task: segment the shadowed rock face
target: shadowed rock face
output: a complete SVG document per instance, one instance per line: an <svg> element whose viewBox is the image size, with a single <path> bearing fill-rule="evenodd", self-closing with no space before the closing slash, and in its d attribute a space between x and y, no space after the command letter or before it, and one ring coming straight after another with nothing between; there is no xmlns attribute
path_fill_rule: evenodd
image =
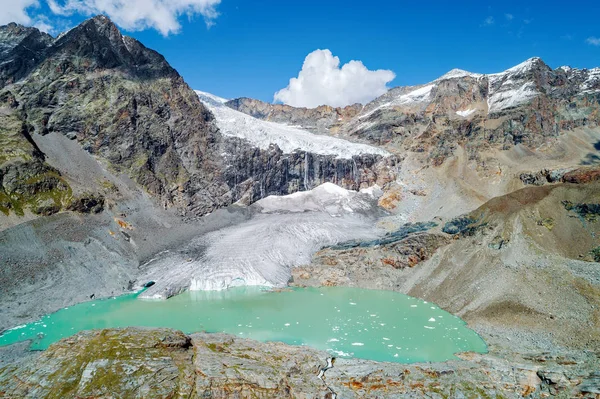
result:
<svg viewBox="0 0 600 399"><path fill-rule="evenodd" d="M284 154L276 147L272 149L258 149L249 143L221 135L212 115L178 74L161 55L129 37L122 36L117 27L103 15L86 21L55 39L34 29L12 24L0 28L0 118L9 119L14 128L8 132L19 139L10 145L33 155L29 156L41 165L44 161L41 153L33 154L35 137L56 132L77 141L87 152L96 156L114 172L127 174L165 207L177 207L183 215L200 216L232 203L243 197L249 203L270 194L287 194L326 182L334 182L348 188L359 188L363 182L370 186L379 180L371 170L375 162L371 158L337 161L308 153ZM10 150L0 161L11 162L14 170L16 159ZM57 204L59 210L64 208L62 198ZM6 191L5 198L13 195Z"/></svg>
<svg viewBox="0 0 600 399"><path fill-rule="evenodd" d="M358 155L348 159L338 158L332 155L316 154L299 150L287 155L280 148L274 145L267 149L261 149L254 147L250 147L242 140L228 137L223 148L226 153L231 154L228 158L228 166L224 171L223 176L229 187L232 187L232 197L241 199L248 204L270 195L285 195L314 188L326 182L330 182L350 190L357 190L376 184L383 186L395 178L394 172L397 161L395 157L384 158L379 155L366 154Z"/></svg>

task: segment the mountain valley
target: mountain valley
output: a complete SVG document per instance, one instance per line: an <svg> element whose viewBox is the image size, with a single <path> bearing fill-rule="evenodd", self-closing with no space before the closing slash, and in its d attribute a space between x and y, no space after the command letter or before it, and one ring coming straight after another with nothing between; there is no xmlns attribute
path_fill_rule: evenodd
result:
<svg viewBox="0 0 600 399"><path fill-rule="evenodd" d="M55 38L38 30L11 23L0 29L0 331L10 331L77 304L141 290L140 300L165 301L187 291L215 291L254 285L280 291L329 287L394 291L432 303L460 318L487 343L487 353L463 352L446 361L405 364L341 356L330 368L325 367L332 352L274 342L261 342L216 331L179 331L163 328L110 328L76 332L40 353L27 351L28 341L0 347L0 397L159 397L303 397L307 398L494 397L600 397L600 69L551 68L537 57L502 72L484 75L455 69L426 85L393 88L366 105L306 109L245 98L227 99L191 88L163 56L122 33L106 16L96 16Z"/></svg>

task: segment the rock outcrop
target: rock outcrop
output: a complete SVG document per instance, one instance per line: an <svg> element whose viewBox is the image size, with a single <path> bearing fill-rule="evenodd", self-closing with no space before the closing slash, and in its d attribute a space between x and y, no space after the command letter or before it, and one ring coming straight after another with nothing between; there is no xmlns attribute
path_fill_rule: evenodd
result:
<svg viewBox="0 0 600 399"><path fill-rule="evenodd" d="M188 336L180 332L166 329L146 330L128 328L120 330L106 330L83 332L54 344L39 357L0 368L0 394L8 397L37 398L125 397L132 398L329 398L393 398L467 397L540 398L548 396L594 398L598 391L598 375L589 371L597 368L599 360L593 353L556 355L537 353L506 358L492 355L462 354L463 360L432 364L413 364L380 363L357 359L338 359L322 374L318 373L330 355L304 346L293 347L277 342L264 343L223 334L195 334Z"/></svg>
<svg viewBox="0 0 600 399"><path fill-rule="evenodd" d="M466 149L470 159L478 159L482 151L493 148L508 149L519 144L534 148L551 142L566 130L582 126L595 127L600 123L600 68L581 70L565 67L553 70L538 58L533 58L501 73L484 75L458 70L454 70L427 85L396 88L370 103L342 129L349 135L393 148L400 148L415 152L425 152L432 163L438 165L451 155L458 145Z"/></svg>
<svg viewBox="0 0 600 399"><path fill-rule="evenodd" d="M235 110L242 112L258 119L299 127L317 133L324 134L333 133L341 126L359 113L363 107L360 103L344 107L333 107L325 105L314 108L298 108L281 104L272 104L249 98L244 97L227 101L225 105Z"/></svg>
<svg viewBox="0 0 600 399"><path fill-rule="evenodd" d="M13 24L0 27L0 80L1 118L9 121L3 125L2 141L9 135L12 146L34 155L35 143L41 135L58 134L77 141L86 151L96 157L116 174L125 174L157 200L163 207L176 207L183 215L200 216L244 198L250 202L271 194L286 194L327 181L334 181L349 188L358 188L362 183L373 184L378 180L370 176L373 160L351 160L342 165L325 159L317 159L308 151L283 159L277 147L266 150L244 140L235 140L221 134L212 115L179 75L160 54L147 48L135 39L123 35L107 17L99 16L86 21L55 39L34 29ZM66 208L69 185L58 178L62 172L43 166L43 154L37 150L37 164L27 166L29 175L19 174L14 166L0 174L13 181L22 175L21 180L30 181L45 173L54 173L55 179L45 179L44 190L52 192L53 205L42 199L31 206L33 211L45 214ZM17 194L6 188L0 198L4 212L29 198L16 198L9 208L6 197L13 198ZM6 147L0 162L16 165L14 151ZM76 184L85 192L88 181Z"/></svg>

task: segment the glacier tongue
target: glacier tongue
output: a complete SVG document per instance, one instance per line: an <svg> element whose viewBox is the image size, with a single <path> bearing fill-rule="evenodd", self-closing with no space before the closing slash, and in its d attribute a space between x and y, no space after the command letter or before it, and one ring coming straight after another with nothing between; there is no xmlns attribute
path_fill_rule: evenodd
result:
<svg viewBox="0 0 600 399"><path fill-rule="evenodd" d="M274 143L286 154L299 150L321 155L333 155L337 158L349 159L356 155L369 154L387 156L391 155L386 151L366 144L354 143L346 140L329 136L314 134L304 130L281 124L260 120L230 108L223 104L226 100L208 93L196 91L201 101L214 115L218 126L222 134L244 139L260 149L267 149Z"/></svg>
<svg viewBox="0 0 600 399"><path fill-rule="evenodd" d="M378 213L376 189L360 193L346 190L330 183L326 183L310 191L279 197L267 197L250 207L253 214L250 219L237 225L218 230L197 238L178 250L162 254L159 258L143 266L145 273L139 281L143 282L151 280L157 282L141 295L147 298L165 298L178 293L185 289L198 290L219 290L239 285L276 286L285 286L291 275L291 268L310 262L312 255L322 247L354 239L374 239L383 233L372 223Z"/></svg>

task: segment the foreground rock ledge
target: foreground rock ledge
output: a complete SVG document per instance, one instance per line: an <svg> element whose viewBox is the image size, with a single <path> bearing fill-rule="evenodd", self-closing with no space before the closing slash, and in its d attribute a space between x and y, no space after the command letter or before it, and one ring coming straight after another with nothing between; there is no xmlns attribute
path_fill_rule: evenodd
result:
<svg viewBox="0 0 600 399"><path fill-rule="evenodd" d="M505 398L558 396L565 397L597 398L600 393L600 378L589 370L598 370L598 357L592 354L586 359L537 355L509 361L489 355L463 354L461 360L430 364L406 364L384 363L355 359L338 359L332 369L327 370L323 381L317 377L318 370L325 365L328 353L305 347L291 346L278 342L263 343L230 335L198 333L188 336L179 331L167 329L146 329L128 328L86 331L52 345L48 350L26 361L0 368L0 397L37 398L332 398L335 391L338 398L464 397L468 398L489 397Z"/></svg>

